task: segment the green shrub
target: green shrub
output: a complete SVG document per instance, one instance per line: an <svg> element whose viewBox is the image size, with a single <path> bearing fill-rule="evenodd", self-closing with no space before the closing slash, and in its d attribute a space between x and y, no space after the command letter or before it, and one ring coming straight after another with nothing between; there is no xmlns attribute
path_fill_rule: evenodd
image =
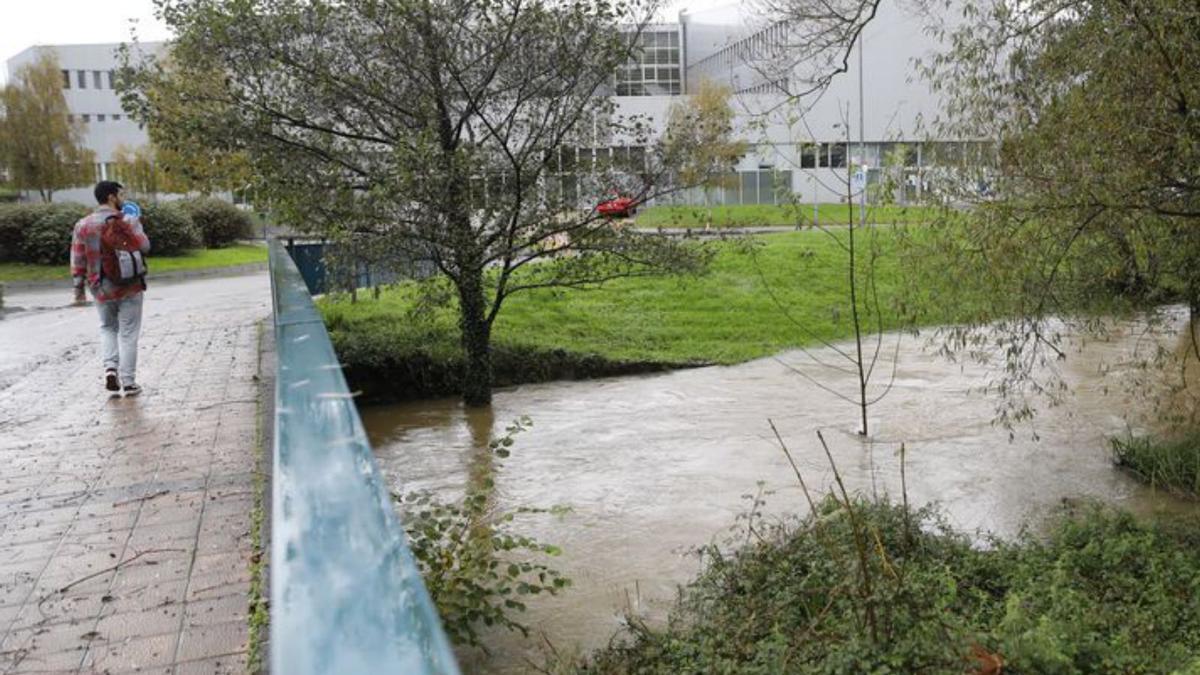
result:
<svg viewBox="0 0 1200 675"><path fill-rule="evenodd" d="M528 628L514 619L515 613L525 611L524 598L543 593L554 595L571 584L570 580L535 559L559 555L559 549L513 532L511 528L516 514L545 513L543 509L523 508L513 512L495 513L493 475L511 452L515 435L528 428L531 422L523 417L508 427L505 434L489 443L461 502L447 504L426 490L393 496L403 511L403 522L414 558L449 637L457 644L479 645L479 624L501 626L528 635Z"/></svg>
<svg viewBox="0 0 1200 675"><path fill-rule="evenodd" d="M20 260L21 246L26 232L32 228L42 211L44 205L26 204L0 204L0 261L16 261Z"/></svg>
<svg viewBox="0 0 1200 675"><path fill-rule="evenodd" d="M144 229L151 242L152 254L165 256L178 255L200 247L202 243L200 234L187 209L169 202L147 204L143 217Z"/></svg>
<svg viewBox="0 0 1200 675"><path fill-rule="evenodd" d="M252 234L252 223L248 214L230 203L216 198L204 197L182 201L181 205L186 208L200 233L204 247L218 247L228 245L240 239L249 238Z"/></svg>
<svg viewBox="0 0 1200 675"><path fill-rule="evenodd" d="M69 253L74 225L89 212L88 208L79 204L62 203L41 205L34 207L37 218L25 229L19 248L21 261L40 264L62 264L65 268L69 263Z"/></svg>
<svg viewBox="0 0 1200 675"><path fill-rule="evenodd" d="M1142 673L1193 672L1200 663L1200 531L1195 524L1142 524L1128 514L1091 506L1061 517L1043 540L1028 536L1014 542L992 541L982 547L951 531L933 510L911 511L889 503L829 498L818 504L817 513L795 522L773 525L757 517L732 551L713 546L705 547L705 569L686 591L664 630L632 622L630 640L618 641L574 668L581 673L941 673L986 672L1025 673Z"/></svg>

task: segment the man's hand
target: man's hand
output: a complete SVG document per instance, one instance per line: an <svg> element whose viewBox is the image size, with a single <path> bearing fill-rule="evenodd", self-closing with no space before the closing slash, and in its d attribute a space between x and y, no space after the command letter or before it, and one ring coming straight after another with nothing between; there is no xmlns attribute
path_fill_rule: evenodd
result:
<svg viewBox="0 0 1200 675"><path fill-rule="evenodd" d="M74 303L78 305L87 304L87 299L84 287L76 287L74 293Z"/></svg>

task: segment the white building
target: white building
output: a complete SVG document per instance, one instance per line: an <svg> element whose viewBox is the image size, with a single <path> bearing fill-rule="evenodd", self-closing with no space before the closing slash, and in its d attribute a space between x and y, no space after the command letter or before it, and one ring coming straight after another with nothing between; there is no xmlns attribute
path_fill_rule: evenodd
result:
<svg viewBox="0 0 1200 675"><path fill-rule="evenodd" d="M940 107L937 97L917 75L915 61L931 55L937 46L926 32L926 18L902 7L897 0L884 0L875 19L866 26L862 38L861 71L857 47L850 55L846 71L835 76L823 93L791 102L782 94L779 80L771 80L754 62L790 40L785 24L760 22L736 7L691 14L682 11L678 24L652 26L643 37L646 53L654 55L640 63L641 90L637 90L637 66L618 72L617 101L621 113L646 115L664 124L670 105L705 80L728 86L734 93L733 104L739 115L739 134L752 148L736 168L738 187L717 189L715 202L738 204L777 203L781 190L789 190L807 202L845 202L849 168L864 166L870 183L878 183L885 159L906 156L896 199L918 199L934 155L952 150L953 144L932 141L922 123L934 120ZM674 76L677 62L661 63L664 57L675 59L674 44L679 43L680 86L669 80L669 91L661 85L664 76ZM677 32L665 41L670 50L663 52L663 33ZM861 77L862 128L860 144L860 73ZM804 88L798 83L781 87L794 91ZM701 197L694 192L684 198L695 201Z"/></svg>
<svg viewBox="0 0 1200 675"><path fill-rule="evenodd" d="M110 177L114 171L114 154L120 145L132 150L148 143L147 133L123 111L113 81L119 63L117 52L120 44L93 44L89 45L40 45L31 47L8 59L6 63L10 79L15 78L19 69L36 61L43 52L50 51L55 55L62 73L63 93L71 118L83 122L84 130L83 145L95 153L95 174L98 180ZM59 191L54 194L54 201L73 201L89 204L93 201L91 186ZM140 46L142 50L156 52L162 48L162 43L146 43Z"/></svg>
<svg viewBox="0 0 1200 675"><path fill-rule="evenodd" d="M779 91L780 87L750 64L787 39L786 26L754 19L733 8L681 14L677 23L649 25L640 36L641 54L614 74L613 90L619 114L644 116L663 129L671 106L706 79L732 88L739 117L739 135L752 146L737 168L737 187L718 188L708 197L718 203L741 204L777 203L788 190L806 203L846 201L848 167L866 166L869 182L877 182L886 156L908 155L898 199L917 199L928 180L926 171L936 150L944 153L956 144L930 143L920 124L937 116L938 98L916 77L914 60L929 55L935 46L927 35L923 18L900 7L901 0L884 0L875 19L864 29L861 72L857 50L850 57L847 71L836 76L822 95L791 103ZM36 58L39 50L54 50L62 67L64 95L72 115L86 123L85 145L96 153L97 178L112 176L114 151L121 145L134 149L148 142L145 132L123 112L111 80L117 65L117 44L34 46L7 60L10 74ZM90 189L56 192L55 200L90 201ZM703 196L696 190L676 198L697 203ZM610 151L606 148L579 148L577 152L591 155ZM141 49L160 52L164 43L147 43ZM860 73L862 84L862 141L860 145Z"/></svg>

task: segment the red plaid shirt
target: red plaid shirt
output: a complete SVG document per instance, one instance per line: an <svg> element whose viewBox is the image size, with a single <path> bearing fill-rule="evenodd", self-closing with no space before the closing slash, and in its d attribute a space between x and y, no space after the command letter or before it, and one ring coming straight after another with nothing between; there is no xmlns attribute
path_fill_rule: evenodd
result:
<svg viewBox="0 0 1200 675"><path fill-rule="evenodd" d="M122 299L141 293L144 289L142 284L133 284L126 286L118 286L101 277L101 255L100 232L107 218L114 215L122 218L117 226L127 228L143 253L149 252L150 243L138 218L130 221L119 212L107 206L101 206L92 213L81 219L74 227L71 249L71 273L77 288L87 285L96 301L100 303Z"/></svg>

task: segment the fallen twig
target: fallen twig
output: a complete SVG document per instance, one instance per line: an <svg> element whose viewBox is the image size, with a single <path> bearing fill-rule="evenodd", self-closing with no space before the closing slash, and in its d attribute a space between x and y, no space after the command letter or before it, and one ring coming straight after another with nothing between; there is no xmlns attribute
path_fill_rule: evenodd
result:
<svg viewBox="0 0 1200 675"><path fill-rule="evenodd" d="M114 507L121 506L141 501L148 501L153 499L170 493L170 490L164 489L144 496L121 501L112 503Z"/></svg>
<svg viewBox="0 0 1200 675"><path fill-rule="evenodd" d="M77 579L69 583L56 591L59 594L64 594L71 588L79 584L111 571L115 571L126 565L127 565L146 555L157 553L177 552L186 553L186 549L173 548L168 549L151 549L140 552L129 558L107 568L98 571Z"/></svg>

